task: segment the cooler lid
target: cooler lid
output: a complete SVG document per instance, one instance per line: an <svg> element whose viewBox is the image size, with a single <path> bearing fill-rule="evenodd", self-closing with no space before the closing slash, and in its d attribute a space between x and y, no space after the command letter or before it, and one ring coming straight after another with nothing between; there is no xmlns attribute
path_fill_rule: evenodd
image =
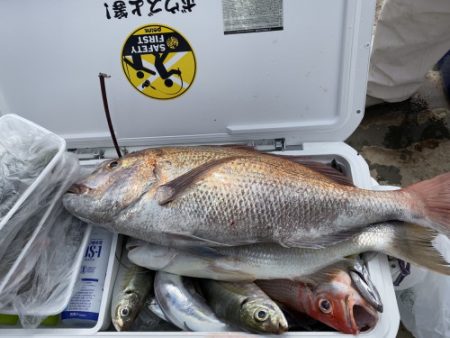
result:
<svg viewBox="0 0 450 338"><path fill-rule="evenodd" d="M342 141L351 134L360 122L364 109L368 65L375 0L194 0L130 0L124 1L58 0L23 1L7 0L1 2L0 19L0 112L19 114L63 136L70 146L95 146L111 144L103 109L98 76L99 72L111 74L106 83L113 122L121 145L225 142L243 140L285 138L287 144L317 141Z"/></svg>

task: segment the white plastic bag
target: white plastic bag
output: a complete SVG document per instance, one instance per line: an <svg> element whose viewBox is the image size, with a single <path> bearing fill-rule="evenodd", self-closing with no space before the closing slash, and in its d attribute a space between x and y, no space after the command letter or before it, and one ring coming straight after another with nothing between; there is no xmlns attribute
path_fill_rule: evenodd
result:
<svg viewBox="0 0 450 338"><path fill-rule="evenodd" d="M61 138L15 115L0 116L0 260L17 234L22 231L22 226L28 218L42 208L47 203L57 185L68 178L62 176L67 174L67 169L60 164L64 143Z"/></svg>
<svg viewBox="0 0 450 338"><path fill-rule="evenodd" d="M10 211L12 207L21 195L36 179L59 151L60 143L57 136L53 134L34 127L21 119L10 116L5 116L1 119L0 128L0 221Z"/></svg>
<svg viewBox="0 0 450 338"><path fill-rule="evenodd" d="M427 272L422 281L410 288L399 291L396 294L402 321L405 327L417 338L446 338L450 337L450 277L433 272ZM450 241L446 236L439 235L434 244L444 256L450 262Z"/></svg>

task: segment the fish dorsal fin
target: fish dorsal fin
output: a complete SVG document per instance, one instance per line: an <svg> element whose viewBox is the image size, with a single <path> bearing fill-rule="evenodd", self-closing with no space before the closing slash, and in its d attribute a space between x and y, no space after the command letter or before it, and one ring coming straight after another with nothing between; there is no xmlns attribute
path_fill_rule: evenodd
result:
<svg viewBox="0 0 450 338"><path fill-rule="evenodd" d="M319 285L324 283L328 283L338 274L343 271L348 274L350 269L354 266L356 260L352 259L344 258L337 262L318 271L312 274L305 276L301 276L301 281L312 286L313 288Z"/></svg>
<svg viewBox="0 0 450 338"><path fill-rule="evenodd" d="M331 180L341 185L354 186L352 179L348 177L338 169L336 161L333 159L331 163L327 164L312 160L309 156L303 156L281 155L276 155L270 154L271 156L275 156L284 158L302 165L309 169L314 171L325 176Z"/></svg>
<svg viewBox="0 0 450 338"><path fill-rule="evenodd" d="M315 161L309 156L301 155L297 156L293 155L283 155L268 153L262 153L258 151L253 147L248 145L242 144L231 144L227 145L223 145L220 147L234 149L243 150L254 153L259 155L261 154L287 159L300 164L310 169L327 177L337 183L343 185L354 186L352 179L348 177L338 169L336 160L334 158L329 165L321 162Z"/></svg>
<svg viewBox="0 0 450 338"><path fill-rule="evenodd" d="M241 158L240 156L232 156L230 157L222 158L205 163L174 179L165 184L161 185L157 190L155 196L156 201L161 205L164 205L175 199L177 195L181 193L194 183L200 180L212 170L228 162Z"/></svg>
<svg viewBox="0 0 450 338"><path fill-rule="evenodd" d="M245 157L247 156L232 156L223 158L207 162L193 169L186 173L159 187L156 192L155 197L159 204L162 205L166 204L173 200L181 193L194 183L200 180L212 170L221 165L234 160ZM335 168L329 165L303 158L300 156L291 156L269 155L271 156L282 157L298 163L312 170L325 176L335 182L344 185L353 186L352 180Z"/></svg>
<svg viewBox="0 0 450 338"><path fill-rule="evenodd" d="M335 182L341 184L341 185L354 186L353 182L351 178L346 176L341 172L334 168L326 164L321 163L297 158L295 161L310 169L323 175Z"/></svg>

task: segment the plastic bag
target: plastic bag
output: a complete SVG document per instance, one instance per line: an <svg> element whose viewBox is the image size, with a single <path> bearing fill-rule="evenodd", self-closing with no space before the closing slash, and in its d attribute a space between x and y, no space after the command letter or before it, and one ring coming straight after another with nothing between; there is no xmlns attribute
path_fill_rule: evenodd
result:
<svg viewBox="0 0 450 338"><path fill-rule="evenodd" d="M418 283L410 288L396 292L401 318L404 325L416 338L439 338L450 337L450 277L433 272L428 271L424 278ZM436 238L434 245L442 253L446 260L450 262L450 240L446 237L441 235Z"/></svg>
<svg viewBox="0 0 450 338"><path fill-rule="evenodd" d="M77 254L84 253L84 247L79 251L86 230L86 225L63 210L63 206L58 204L56 213L60 212L46 233L42 233L30 251L31 255L40 255L34 266L31 260L27 260L21 265L20 270L29 271L26 277L16 283L17 294L11 305L19 315L22 326L26 328L35 328L50 314L60 313L69 301L80 268L73 269ZM29 315L31 308L35 315ZM41 313L46 315L38 315Z"/></svg>
<svg viewBox="0 0 450 338"><path fill-rule="evenodd" d="M3 244L7 249L2 250L4 254L0 262L0 313L18 313L23 327L34 328L47 316L62 311L69 300L79 268L74 264L77 259L81 262L81 256L84 252L83 244L87 238L87 226L83 223L66 212L61 201L62 196L69 186L79 178L79 167L77 159L73 154L65 153L62 159L54 169L39 190L41 198L29 198L15 217L10 220L21 232L9 231L15 235L7 241L3 240Z"/></svg>
<svg viewBox="0 0 450 338"><path fill-rule="evenodd" d="M6 265L11 261L12 257L16 256L28 241L39 224L39 220L43 218L51 204L55 204L58 197L57 194L62 195L67 189L79 176L79 166L76 158L73 154L65 153L61 160L49 174L26 200L17 211L0 230L0 291L1 293L1 279L5 276L1 272L4 271ZM9 257L2 257L6 254Z"/></svg>
<svg viewBox="0 0 450 338"><path fill-rule="evenodd" d="M61 153L57 156L58 150L62 150L63 142L55 135L13 116L3 116L0 121L0 245L0 260L3 256L9 244L13 241L16 235L20 232L27 219L48 202L58 184L66 179L63 175L67 174L67 168L61 165ZM53 167L53 172L48 171L55 164L49 165L52 160L59 161L59 168ZM48 175L43 175L46 171Z"/></svg>
<svg viewBox="0 0 450 338"><path fill-rule="evenodd" d="M35 180L57 153L60 143L55 135L44 131L38 128L33 128L19 119L10 118L1 120L0 128L0 221L11 209L21 195Z"/></svg>

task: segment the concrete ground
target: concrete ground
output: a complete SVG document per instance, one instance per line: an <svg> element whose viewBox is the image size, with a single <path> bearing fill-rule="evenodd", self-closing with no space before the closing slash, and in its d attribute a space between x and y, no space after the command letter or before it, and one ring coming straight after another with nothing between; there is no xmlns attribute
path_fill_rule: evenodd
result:
<svg viewBox="0 0 450 338"><path fill-rule="evenodd" d="M369 164L372 176L382 184L405 186L421 180L429 178L442 173L450 171L450 107L445 97L439 73L431 71L422 87L414 97L405 102L399 103L378 105L366 109L365 116L360 126L346 142L361 153ZM413 336L401 325L397 338L409 338Z"/></svg>

